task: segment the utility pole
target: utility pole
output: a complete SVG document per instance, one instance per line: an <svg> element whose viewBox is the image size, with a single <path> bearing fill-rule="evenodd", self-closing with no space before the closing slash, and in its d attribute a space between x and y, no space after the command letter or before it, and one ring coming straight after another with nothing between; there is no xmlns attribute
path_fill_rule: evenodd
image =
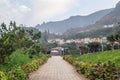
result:
<svg viewBox="0 0 120 80"><path fill-rule="evenodd" d="M101 51L103 52L104 50L103 41L102 36L100 37L101 41L101 49L102 47Z"/></svg>

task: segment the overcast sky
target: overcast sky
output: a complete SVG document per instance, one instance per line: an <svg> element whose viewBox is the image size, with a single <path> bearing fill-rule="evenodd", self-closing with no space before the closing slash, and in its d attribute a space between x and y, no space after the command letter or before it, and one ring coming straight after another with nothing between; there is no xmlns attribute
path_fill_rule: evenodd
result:
<svg viewBox="0 0 120 80"><path fill-rule="evenodd" d="M9 22L10 20L14 20L19 24L25 24L30 26L31 25L35 25L39 23L40 25L42 22L55 21L61 20L71 17L69 16L82 15L87 15L99 10L111 8L115 7L116 3L120 0L0 0L0 23L3 22Z"/></svg>

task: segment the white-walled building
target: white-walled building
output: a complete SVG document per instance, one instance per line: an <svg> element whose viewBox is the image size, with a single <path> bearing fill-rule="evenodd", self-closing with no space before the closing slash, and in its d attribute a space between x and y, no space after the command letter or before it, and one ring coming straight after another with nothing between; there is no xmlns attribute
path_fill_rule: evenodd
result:
<svg viewBox="0 0 120 80"><path fill-rule="evenodd" d="M55 43L55 42L59 44L60 45L64 44L65 43L64 39L52 39L47 41L49 42L47 43Z"/></svg>
<svg viewBox="0 0 120 80"><path fill-rule="evenodd" d="M59 44L60 45L62 45L66 43L71 43L82 44L80 43L85 44L87 44L93 42L106 43L107 43L107 38L106 37L98 38L100 37L96 38L89 38L75 39L66 40L66 41L63 39L61 39L57 38L59 39L54 39L48 40L48 43L55 43L55 42Z"/></svg>

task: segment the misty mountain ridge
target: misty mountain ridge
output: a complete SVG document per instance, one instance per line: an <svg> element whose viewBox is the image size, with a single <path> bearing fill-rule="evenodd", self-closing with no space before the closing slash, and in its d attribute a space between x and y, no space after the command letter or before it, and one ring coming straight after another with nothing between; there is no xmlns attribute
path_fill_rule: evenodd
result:
<svg viewBox="0 0 120 80"><path fill-rule="evenodd" d="M89 15L85 16L78 16L80 15L75 16L71 16L70 18L60 21L56 21L44 23L40 25L41 24L36 25L36 28L40 30L41 31L49 30L50 32L55 33L63 33L72 28L80 28L78 27L83 28L89 25L96 23L96 21L100 20L101 18L111 12L113 9L107 9L105 10L98 11Z"/></svg>
<svg viewBox="0 0 120 80"><path fill-rule="evenodd" d="M112 11L108 14L106 15L98 21L95 23L98 25L109 25L113 24L118 23L120 22L120 0L116 5L116 6L113 11Z"/></svg>
<svg viewBox="0 0 120 80"><path fill-rule="evenodd" d="M108 30L107 29L107 28L111 27L115 28L113 26L119 25L120 23L120 3L119 1L116 5L115 9L114 7L112 11L101 18L100 20L96 21L96 23L91 25L87 25L89 26L82 28L84 29L80 28L75 29L77 28L67 30L65 33L67 35L73 35L83 33L85 32L88 33L92 31L96 31L101 30L102 32L102 29L104 33L105 30L104 29Z"/></svg>
<svg viewBox="0 0 120 80"><path fill-rule="evenodd" d="M72 29L66 32L67 35L70 34L69 36L72 35L71 39L72 38L75 37L73 38L84 37L92 37L107 36L109 34L114 33L120 30L120 2L118 3L117 3L116 7L111 12L104 16L94 24L90 25L83 29L79 28L75 30L74 28L72 31Z"/></svg>

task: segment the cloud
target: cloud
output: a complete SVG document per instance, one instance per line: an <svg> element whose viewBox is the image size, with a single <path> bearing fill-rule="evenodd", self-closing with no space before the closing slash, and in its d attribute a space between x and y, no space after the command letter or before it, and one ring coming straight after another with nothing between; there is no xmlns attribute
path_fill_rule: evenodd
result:
<svg viewBox="0 0 120 80"><path fill-rule="evenodd" d="M0 14L0 18L1 18L0 22L4 22L2 21L9 22L10 20L14 20L17 21L20 25L20 23L32 25L35 24L33 25L40 23L42 23L44 21L53 20L54 17L57 17L64 14L74 7L76 3L77 0L76 1L74 0L24 0L25 1L32 4L32 6L28 7L29 6L25 4L27 3L22 2L23 0L19 1L7 0L1 0L0 5L0 12L3 12L1 13Z"/></svg>
<svg viewBox="0 0 120 80"><path fill-rule="evenodd" d="M14 4L9 1L11 0L3 0L1 1L0 2L0 13L1 11L0 16L0 23L3 22L9 23L11 20L15 21L19 23L21 23L24 19L24 18L26 15L31 9L28 7L24 5Z"/></svg>
<svg viewBox="0 0 120 80"><path fill-rule="evenodd" d="M24 24L31 25L35 25L43 22L43 21L47 22L45 21L50 21L64 19L70 16L78 15L83 14L88 14L97 10L103 9L105 8L109 8L112 4L112 8L114 6L116 2L120 0L100 0L102 1L98 0L91 0L93 1L87 0L1 0L0 3L0 22L9 22L10 20L14 20L19 24L23 23ZM99 3L101 4L96 4ZM103 4L104 3L106 4ZM102 4L104 5L101 5Z"/></svg>
<svg viewBox="0 0 120 80"><path fill-rule="evenodd" d="M73 7L75 6L76 2L77 1L71 0L33 0L35 1L31 0L31 1L33 4L33 6L31 12L28 17L29 17L28 21L27 19L28 23L34 23L35 24L40 23L44 21L47 21L51 19L60 15L62 15L66 13L68 11Z"/></svg>
<svg viewBox="0 0 120 80"><path fill-rule="evenodd" d="M32 10L28 7L24 5L20 5L18 8L20 11L24 13L25 12L31 11Z"/></svg>

